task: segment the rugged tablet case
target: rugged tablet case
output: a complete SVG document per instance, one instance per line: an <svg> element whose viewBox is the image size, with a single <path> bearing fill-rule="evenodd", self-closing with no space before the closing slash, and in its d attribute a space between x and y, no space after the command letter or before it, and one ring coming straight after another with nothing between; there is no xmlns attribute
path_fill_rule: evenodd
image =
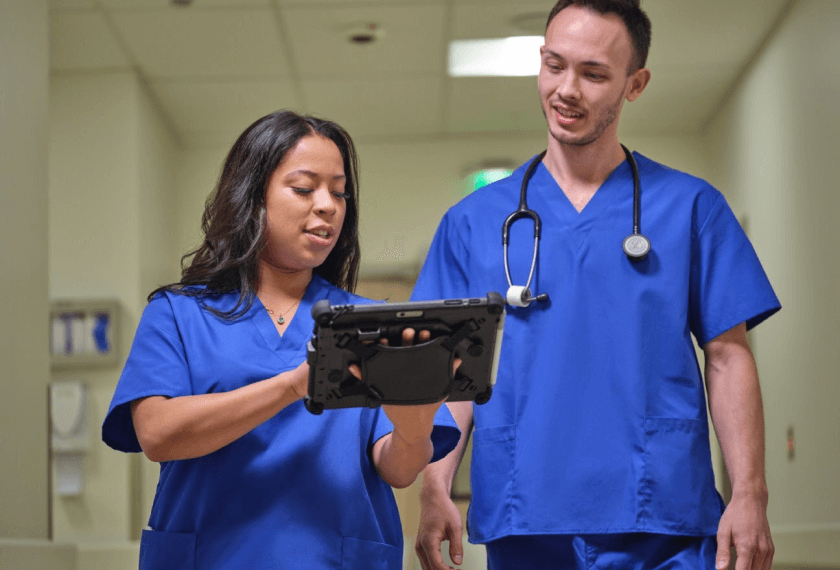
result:
<svg viewBox="0 0 840 570"><path fill-rule="evenodd" d="M486 297L351 305L330 305L328 300L318 301L311 310L315 322L313 334L308 344L309 382L305 406L312 414L319 414L325 409L360 407L374 408L383 404L411 405L436 402L448 396L448 401L474 401L478 404L487 403L492 393L500 353L506 303L500 294L491 291ZM417 331L428 330L432 335L429 341L409 346L401 346L401 332L409 326ZM354 362L362 370L362 380L357 379L347 368ZM451 373L455 357L463 360L456 373ZM382 338L389 340L387 346L380 343Z"/></svg>

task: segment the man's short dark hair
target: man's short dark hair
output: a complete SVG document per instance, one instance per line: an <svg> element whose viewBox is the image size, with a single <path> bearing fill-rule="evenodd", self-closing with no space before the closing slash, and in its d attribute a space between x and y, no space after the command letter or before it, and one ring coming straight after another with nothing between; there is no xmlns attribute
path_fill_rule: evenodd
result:
<svg viewBox="0 0 840 570"><path fill-rule="evenodd" d="M631 60L629 73L645 67L651 40L651 22L640 6L640 0L558 0L549 15L546 24L546 29L557 14L564 9L573 5L587 8L602 15L615 14L620 18L629 32L634 49L634 56Z"/></svg>

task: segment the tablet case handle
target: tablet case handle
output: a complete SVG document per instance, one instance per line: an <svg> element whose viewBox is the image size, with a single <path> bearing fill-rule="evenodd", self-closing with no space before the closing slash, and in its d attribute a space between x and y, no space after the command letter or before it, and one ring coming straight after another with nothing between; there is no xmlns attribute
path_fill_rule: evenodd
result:
<svg viewBox="0 0 840 570"><path fill-rule="evenodd" d="M373 398L369 398L368 407L378 407L381 403L398 402L410 402L414 404L432 403L441 400L451 391L454 378L452 367L454 353L444 346L445 337L440 337L418 345L394 347L376 344L370 345L367 358L361 360L362 378L374 379L395 376L399 378L399 382L385 383L375 383L380 387Z"/></svg>
<svg viewBox="0 0 840 570"><path fill-rule="evenodd" d="M435 402L443 398L451 391L454 378L452 367L456 342L452 343L453 337L439 337L421 344L408 346L388 346L374 343L368 344L361 342L351 334L345 333L337 343L339 347L348 349L358 357L363 378L375 379L389 376L398 376L401 381L390 386L386 394L362 381L357 381L358 386L365 386L368 392L367 403L368 407L378 407L382 402L407 401L418 404ZM350 395L344 387L344 395ZM435 375L429 371L438 371ZM363 393L354 390L357 395ZM436 395L429 397L430 392Z"/></svg>

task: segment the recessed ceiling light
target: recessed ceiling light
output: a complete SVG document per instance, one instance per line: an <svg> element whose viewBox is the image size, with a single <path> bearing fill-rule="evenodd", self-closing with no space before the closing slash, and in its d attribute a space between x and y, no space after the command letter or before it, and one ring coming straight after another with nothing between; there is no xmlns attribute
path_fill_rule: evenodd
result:
<svg viewBox="0 0 840 570"><path fill-rule="evenodd" d="M448 74L453 77L507 76L535 76L539 74L540 62L539 48L544 44L544 36L515 36L504 38L457 40L450 41Z"/></svg>

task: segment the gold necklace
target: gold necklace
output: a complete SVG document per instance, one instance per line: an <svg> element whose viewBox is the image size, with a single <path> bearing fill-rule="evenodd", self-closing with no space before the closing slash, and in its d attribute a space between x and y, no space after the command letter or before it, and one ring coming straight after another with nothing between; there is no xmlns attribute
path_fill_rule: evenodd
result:
<svg viewBox="0 0 840 570"><path fill-rule="evenodd" d="M277 325L283 325L285 322L285 315L287 314L300 303L302 297L297 300L294 304L276 318ZM267 311L273 318L275 314L274 311L266 307Z"/></svg>

